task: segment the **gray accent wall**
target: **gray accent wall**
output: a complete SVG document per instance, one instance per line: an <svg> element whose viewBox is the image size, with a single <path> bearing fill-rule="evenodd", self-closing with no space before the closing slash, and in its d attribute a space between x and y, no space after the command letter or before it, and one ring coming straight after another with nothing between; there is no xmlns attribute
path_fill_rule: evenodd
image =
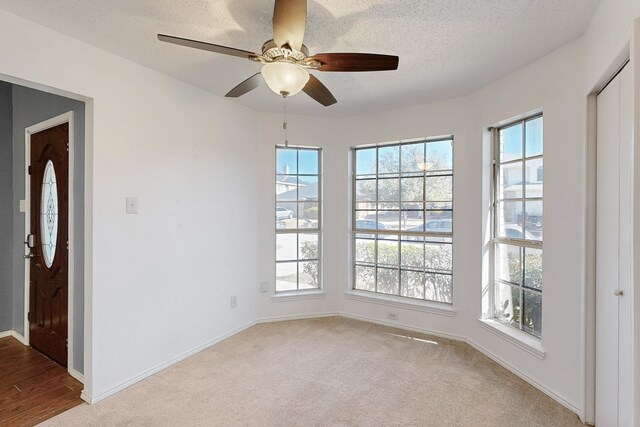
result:
<svg viewBox="0 0 640 427"><path fill-rule="evenodd" d="M12 112L12 85L5 82L0 82L0 332L12 331L12 320L13 308L12 304L13 282L12 253L13 249L12 240L13 233L12 229L13 213L12 205L13 195L12 154L13 149Z"/></svg>
<svg viewBox="0 0 640 427"><path fill-rule="evenodd" d="M74 210L74 228L75 238L73 242L75 271L74 276L74 343L73 366L78 372L83 373L84 313L84 174L85 103L21 86L13 85L12 101L13 113L13 271L13 329L22 334L24 333L24 262L23 258L25 234L25 215L19 212L19 201L25 198L25 129L39 123L70 111L74 111L74 175L73 190Z"/></svg>

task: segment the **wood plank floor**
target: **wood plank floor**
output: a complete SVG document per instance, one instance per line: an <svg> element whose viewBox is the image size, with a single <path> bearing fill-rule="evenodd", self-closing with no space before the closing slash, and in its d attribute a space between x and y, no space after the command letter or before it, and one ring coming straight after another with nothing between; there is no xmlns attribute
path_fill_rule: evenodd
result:
<svg viewBox="0 0 640 427"><path fill-rule="evenodd" d="M69 375L65 369L34 349L23 345L12 337L0 338L0 426L32 426L69 409L81 403L80 394L83 387L81 383Z"/></svg>

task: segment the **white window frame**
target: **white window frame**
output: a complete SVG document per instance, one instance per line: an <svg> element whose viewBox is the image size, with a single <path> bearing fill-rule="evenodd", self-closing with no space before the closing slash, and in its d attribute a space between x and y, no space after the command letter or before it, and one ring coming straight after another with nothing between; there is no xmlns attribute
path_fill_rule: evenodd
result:
<svg viewBox="0 0 640 427"><path fill-rule="evenodd" d="M278 290L277 272L276 274L274 287L276 296L283 296L295 294L317 293L323 290L322 275L322 266L323 216L322 171L322 148L318 147L285 145L276 145L274 152L276 165L274 177L277 180L278 175L283 175L277 171L277 154L279 149L284 149L300 151L316 151L318 155L318 175L304 174L299 174L298 168L296 168L296 173L288 175L299 177L310 176L317 177L318 183L318 224L317 228L290 228L281 229L277 228L277 216L274 223L275 231L275 257L276 273L278 264L293 262L295 260L277 261L277 236L280 234L296 234L296 248L299 248L299 234L311 234L318 233L318 238L317 259L300 259L299 252L296 257L297 273L296 290ZM313 261L317 262L317 283L318 287L312 288L300 289L300 262ZM275 211L280 203L290 203L278 201L278 194L274 192L274 197ZM296 200L289 202L299 205L301 200L296 196Z"/></svg>
<svg viewBox="0 0 640 427"><path fill-rule="evenodd" d="M539 343L542 338L543 329L541 328L540 334L536 334L523 327L524 309L524 290L536 292L529 288L525 288L523 282L517 286L519 291L520 313L519 323L517 327L509 322L505 322L499 318L495 298L496 289L500 281L496 277L497 264L496 247L500 244L520 247L521 249L528 248L541 250L544 258L543 241L536 240L501 237L497 237L498 217L497 210L498 206L499 176L500 165L521 162L523 166L523 187L525 184L526 175L525 160L544 159L544 136L543 140L543 153L538 156L526 157L526 122L540 118L544 119L543 113L539 112L490 129L491 133L492 170L491 189L491 206L490 219L491 225L489 291L489 297L490 319L500 325L504 325L521 335L517 339L527 342L532 342L531 347L539 347ZM523 158L500 163L500 130L522 124L523 132L522 144ZM544 202L544 197L527 199L524 193L521 200L539 200ZM524 258L521 256L521 272L524 277ZM539 293L544 304L542 289ZM503 335L510 335L508 331L503 331ZM526 232L524 222L522 233ZM541 310L541 316L542 326L544 324ZM524 208L521 215L526 215ZM544 176L542 182L544 188ZM545 354L540 351L536 353ZM515 285L510 282L510 286Z"/></svg>
<svg viewBox="0 0 640 427"><path fill-rule="evenodd" d="M352 148L351 183L351 259L350 288L347 292L348 297L355 299L375 299L384 301L389 304L413 305L426 308L424 312L432 310L438 314L453 315L454 295L455 286L454 281L453 243L454 239L453 232L454 216L454 186L455 176L454 172L455 148L454 135L444 135L442 136L363 145ZM356 172L357 150L401 146L419 143L436 143L450 140L452 149L452 164L450 173L430 174L425 170L422 176L424 180L430 176L451 176L451 232L414 232L403 230L357 229L356 189L357 177ZM432 273L436 274L447 275L451 277L451 300L447 302L426 299L426 292L424 298L417 298L399 295L365 290L356 288L356 270L359 264L356 260L356 235L371 234L376 241L379 235L389 235L398 236L399 248L398 283L401 288L401 275L403 270L400 259L401 241L403 236L411 236L424 237L426 244L428 238L448 238L450 242L441 242L451 246L452 260L451 268L448 272L440 271ZM423 217L426 225L426 204L424 195L421 203L423 203ZM400 153L398 178L402 177L402 157ZM376 250L375 260L372 264L377 271L378 263ZM424 267L425 274L431 274L426 267ZM379 175L377 169L375 175L377 181ZM376 166L378 160L376 151ZM422 191L427 191L425 186ZM376 204L381 202L377 199ZM400 194L402 189L400 184ZM447 211L450 209L441 209Z"/></svg>

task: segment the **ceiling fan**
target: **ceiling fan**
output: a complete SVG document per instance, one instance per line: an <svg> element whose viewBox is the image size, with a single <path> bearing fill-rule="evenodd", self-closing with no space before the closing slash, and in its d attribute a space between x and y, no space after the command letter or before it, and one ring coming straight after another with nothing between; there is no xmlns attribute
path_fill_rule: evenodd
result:
<svg viewBox="0 0 640 427"><path fill-rule="evenodd" d="M398 56L362 53L321 53L310 56L307 48L303 43L307 14L307 0L275 0L273 19L273 39L263 43L261 54L219 45L178 37L161 34L157 36L160 41L247 59L263 64L261 71L248 78L227 93L225 97L239 97L258 87L265 81L271 90L284 97L295 95L301 90L325 107L337 102L334 96L314 75L309 74L308 69L323 72L351 72L397 70L399 60Z"/></svg>

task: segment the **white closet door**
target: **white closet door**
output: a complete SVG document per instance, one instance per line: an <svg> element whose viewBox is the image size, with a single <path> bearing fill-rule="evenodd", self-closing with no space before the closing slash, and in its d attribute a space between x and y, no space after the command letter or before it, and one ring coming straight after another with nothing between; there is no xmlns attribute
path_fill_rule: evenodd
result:
<svg viewBox="0 0 640 427"><path fill-rule="evenodd" d="M597 177L596 288L596 426L618 426L619 367L618 358L618 299L613 292L618 288L619 274L619 208L620 204L619 193L619 79L615 78L597 97Z"/></svg>
<svg viewBox="0 0 640 427"><path fill-rule="evenodd" d="M596 425L604 427L630 426L630 413L633 404L631 400L631 304L630 291L632 260L632 184L631 118L632 104L630 67L626 67L598 96L597 147L597 177L596 320Z"/></svg>
<svg viewBox="0 0 640 427"><path fill-rule="evenodd" d="M620 216L620 272L619 289L624 293L618 298L619 308L619 421L619 426L632 426L634 405L633 388L633 349L632 345L633 333L633 319L632 315L633 305L633 212L633 113L633 84L631 67L627 66L619 75L620 83Z"/></svg>

